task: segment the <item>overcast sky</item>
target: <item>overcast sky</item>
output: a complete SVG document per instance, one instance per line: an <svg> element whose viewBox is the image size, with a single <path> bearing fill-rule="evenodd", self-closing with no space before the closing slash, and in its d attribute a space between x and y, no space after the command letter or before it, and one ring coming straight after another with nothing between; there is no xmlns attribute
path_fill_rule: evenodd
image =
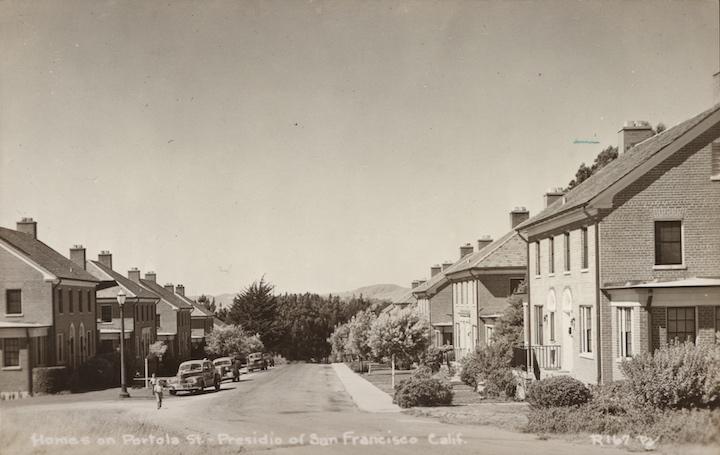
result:
<svg viewBox="0 0 720 455"><path fill-rule="evenodd" d="M540 210L545 189L568 184L581 161L590 162L603 147L617 144L617 131L624 121L641 119L673 125L712 105L712 74L718 70L718 1L551 2L185 1L0 1L0 225L12 228L22 215L37 219L40 239L66 255L71 244L82 243L94 259L101 248L113 251L115 268L124 274L131 266L157 271L159 282L185 283L189 294L235 292L263 274L282 291L339 291L376 283L408 284L427 275L431 264L457 258L459 245L490 233L495 239L509 230L509 210L526 205L534 215ZM598 140L599 144L574 144L574 140Z"/></svg>

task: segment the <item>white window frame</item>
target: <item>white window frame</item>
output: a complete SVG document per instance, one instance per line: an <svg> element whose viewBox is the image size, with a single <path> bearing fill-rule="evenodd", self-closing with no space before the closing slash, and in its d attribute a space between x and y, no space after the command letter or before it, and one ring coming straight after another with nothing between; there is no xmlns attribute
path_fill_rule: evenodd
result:
<svg viewBox="0 0 720 455"><path fill-rule="evenodd" d="M685 253L686 249L685 234L685 223L682 218L672 217L666 218L654 218L652 227L653 237L653 270L683 270L687 268L686 263L686 257ZM656 222L680 222L680 227L681 259L681 264L655 264L657 254L656 249L656 241L655 237L656 229Z"/></svg>
<svg viewBox="0 0 720 455"><path fill-rule="evenodd" d="M579 323L578 323L580 338L580 354L591 355L593 354L593 345L592 341L594 320L592 312L593 306L580 305L579 310ZM585 316L589 316L589 319Z"/></svg>
<svg viewBox="0 0 720 455"><path fill-rule="evenodd" d="M623 306L619 306L615 308L616 314L616 333L617 341L616 346L618 359L623 359L632 357L636 348L634 339L635 333L634 329L635 315L633 307ZM630 348L628 351L626 334L629 334Z"/></svg>
<svg viewBox="0 0 720 455"><path fill-rule="evenodd" d="M0 357L0 361L2 365L2 370L22 370L21 341L19 341L23 338L11 337L13 338L6 338L0 339L2 343L2 356ZM5 345L8 340L15 340L17 343L18 357L18 361L17 365L5 365L5 353L6 349Z"/></svg>
<svg viewBox="0 0 720 455"><path fill-rule="evenodd" d="M485 344L488 345L492 344L494 336L495 330L495 325L493 324L486 324L485 327Z"/></svg>

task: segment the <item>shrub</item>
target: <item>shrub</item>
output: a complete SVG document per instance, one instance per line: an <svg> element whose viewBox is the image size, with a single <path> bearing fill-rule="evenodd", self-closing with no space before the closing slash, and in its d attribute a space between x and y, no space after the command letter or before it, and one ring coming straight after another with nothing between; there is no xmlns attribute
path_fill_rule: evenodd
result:
<svg viewBox="0 0 720 455"><path fill-rule="evenodd" d="M33 393L57 393L69 389L69 378L66 368L61 366L57 366L55 367L39 367L33 368Z"/></svg>
<svg viewBox="0 0 720 455"><path fill-rule="evenodd" d="M643 403L663 409L668 408L689 408L710 406L720 403L720 345L698 346L689 342L684 343L674 343L656 350L654 354L644 353L622 363L621 368L636 399Z"/></svg>
<svg viewBox="0 0 720 455"><path fill-rule="evenodd" d="M347 363L351 370L357 373L367 373L369 370L369 363L362 361L353 361Z"/></svg>
<svg viewBox="0 0 720 455"><path fill-rule="evenodd" d="M447 382L434 378L425 376L423 372L400 382L395 387L394 401L402 408L407 408L415 406L431 406L448 405L452 403L453 393L452 386Z"/></svg>
<svg viewBox="0 0 720 455"><path fill-rule="evenodd" d="M512 355L512 347L506 343L497 342L476 351L463 359L460 377L462 382L476 389L481 382L484 387L484 393L490 396L503 396L510 397L514 396L517 386L517 381L511 367Z"/></svg>
<svg viewBox="0 0 720 455"><path fill-rule="evenodd" d="M430 347L421 357L420 364L429 368L433 373L439 371L443 363L444 351L443 351L437 347Z"/></svg>
<svg viewBox="0 0 720 455"><path fill-rule="evenodd" d="M87 388L91 389L109 387L113 386L116 381L115 369L111 361L103 357L96 356L89 359L79 367L79 386L83 388Z"/></svg>
<svg viewBox="0 0 720 455"><path fill-rule="evenodd" d="M528 389L527 400L531 407L542 408L573 406L581 405L587 403L591 396L590 390L580 381L569 376L556 376L537 381L531 384Z"/></svg>

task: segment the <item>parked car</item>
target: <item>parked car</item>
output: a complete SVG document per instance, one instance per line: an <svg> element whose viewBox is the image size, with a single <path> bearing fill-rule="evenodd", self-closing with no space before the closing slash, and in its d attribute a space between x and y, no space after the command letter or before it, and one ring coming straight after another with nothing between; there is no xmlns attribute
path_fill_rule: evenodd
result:
<svg viewBox="0 0 720 455"><path fill-rule="evenodd" d="M220 376L221 380L234 378L233 369L233 359L230 357L222 357L214 360L213 361L215 368Z"/></svg>
<svg viewBox="0 0 720 455"><path fill-rule="evenodd" d="M247 367L248 371L263 370L267 370L267 364L264 358L262 352L256 352L248 355L247 360Z"/></svg>
<svg viewBox="0 0 720 455"><path fill-rule="evenodd" d="M179 365L177 375L169 381L168 386L170 394L174 395L179 391L195 392L202 391L206 388L213 387L218 391L221 386L221 378L214 365L210 360L204 359L202 360L193 360L184 362Z"/></svg>
<svg viewBox="0 0 720 455"><path fill-rule="evenodd" d="M263 358L267 367L274 367L275 365L275 361L274 356L270 353L264 353L263 356Z"/></svg>

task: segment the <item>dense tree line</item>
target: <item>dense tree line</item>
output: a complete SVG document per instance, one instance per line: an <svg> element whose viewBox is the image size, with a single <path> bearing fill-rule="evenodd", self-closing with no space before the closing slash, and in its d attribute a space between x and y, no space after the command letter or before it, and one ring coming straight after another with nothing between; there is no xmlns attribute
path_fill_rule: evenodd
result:
<svg viewBox="0 0 720 455"><path fill-rule="evenodd" d="M279 354L290 360L319 360L329 357L331 349L328 339L336 327L346 322L359 311L369 309L379 312L380 306L359 296L345 302L337 296L322 296L314 293L276 295L272 284L262 278L249 286L236 296L228 313L227 322L240 326L249 334L258 334L267 351Z"/></svg>

